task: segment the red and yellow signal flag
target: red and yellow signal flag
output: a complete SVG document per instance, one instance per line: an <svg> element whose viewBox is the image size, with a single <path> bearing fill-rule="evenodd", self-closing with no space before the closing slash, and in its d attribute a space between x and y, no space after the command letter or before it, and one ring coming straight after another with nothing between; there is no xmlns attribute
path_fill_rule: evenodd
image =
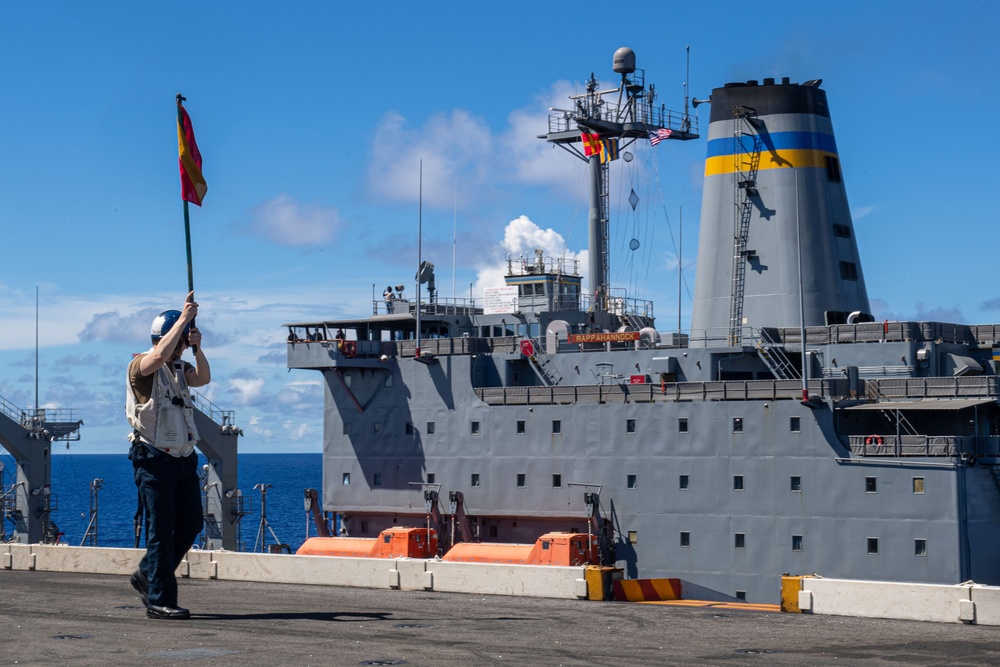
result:
<svg viewBox="0 0 1000 667"><path fill-rule="evenodd" d="M207 191L207 184L201 172L202 158L196 142L192 124L189 115L178 100L178 118L177 122L179 157L179 166L181 185L181 199L200 206Z"/></svg>

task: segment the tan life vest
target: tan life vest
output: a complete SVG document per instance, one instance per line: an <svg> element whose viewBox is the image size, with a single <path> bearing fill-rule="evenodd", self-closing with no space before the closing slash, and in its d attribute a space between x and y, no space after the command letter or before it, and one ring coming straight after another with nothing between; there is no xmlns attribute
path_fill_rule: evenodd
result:
<svg viewBox="0 0 1000 667"><path fill-rule="evenodd" d="M135 443L137 439L164 453L176 457L186 457L193 451L199 436L194 420L193 404L184 374L184 362L178 361L163 366L157 370L150 399L144 403L137 403L130 381L128 382L126 408L128 421L134 430L129 436L129 441Z"/></svg>

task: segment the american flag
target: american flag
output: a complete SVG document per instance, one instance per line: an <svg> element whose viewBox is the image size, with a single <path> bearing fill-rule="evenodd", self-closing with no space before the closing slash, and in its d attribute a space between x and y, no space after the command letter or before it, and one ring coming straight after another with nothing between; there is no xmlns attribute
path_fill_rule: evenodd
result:
<svg viewBox="0 0 1000 667"><path fill-rule="evenodd" d="M668 139L671 135L671 130L661 128L656 131L652 131L648 132L648 137L650 142L653 146L657 145L660 141L664 139Z"/></svg>

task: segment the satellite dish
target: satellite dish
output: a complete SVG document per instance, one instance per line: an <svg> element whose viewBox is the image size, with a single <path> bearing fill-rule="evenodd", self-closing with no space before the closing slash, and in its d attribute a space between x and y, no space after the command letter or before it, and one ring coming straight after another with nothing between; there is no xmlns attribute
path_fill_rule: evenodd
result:
<svg viewBox="0 0 1000 667"><path fill-rule="evenodd" d="M630 250L634 251L638 249L640 245L639 241L635 238L634 238L630 240L629 246Z"/></svg>
<svg viewBox="0 0 1000 667"><path fill-rule="evenodd" d="M625 162L630 162L632 161L634 156L631 152L626 151L622 154L622 158L623 158Z"/></svg>

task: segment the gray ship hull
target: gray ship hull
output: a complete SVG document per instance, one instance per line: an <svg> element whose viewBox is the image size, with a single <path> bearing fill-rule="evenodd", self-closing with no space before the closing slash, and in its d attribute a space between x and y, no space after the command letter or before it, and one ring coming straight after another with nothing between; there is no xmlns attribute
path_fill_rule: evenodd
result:
<svg viewBox="0 0 1000 667"><path fill-rule="evenodd" d="M714 91L691 333L657 334L651 304L619 296L602 280L607 162L590 156L592 252L603 254L590 268L594 286L585 290L576 266L563 260L511 258L505 280L516 301L506 312L486 311L471 301L438 302L431 286L428 301L376 303L373 318L289 323L288 367L321 371L325 386L323 510L338 514L348 535L373 537L389 526L435 526L444 549L461 537L488 542L531 543L549 531L589 532L603 538L602 559L631 578L679 577L686 597L777 602L782 573L893 581L1000 584L1000 378L997 373L1000 326L872 321L825 93L815 82L763 81L728 85ZM630 99L614 107L593 78L573 109L552 116L547 141L569 150L576 143L653 138L696 139L698 129L686 113L675 116L643 101L644 85L629 50L614 62Z"/></svg>

